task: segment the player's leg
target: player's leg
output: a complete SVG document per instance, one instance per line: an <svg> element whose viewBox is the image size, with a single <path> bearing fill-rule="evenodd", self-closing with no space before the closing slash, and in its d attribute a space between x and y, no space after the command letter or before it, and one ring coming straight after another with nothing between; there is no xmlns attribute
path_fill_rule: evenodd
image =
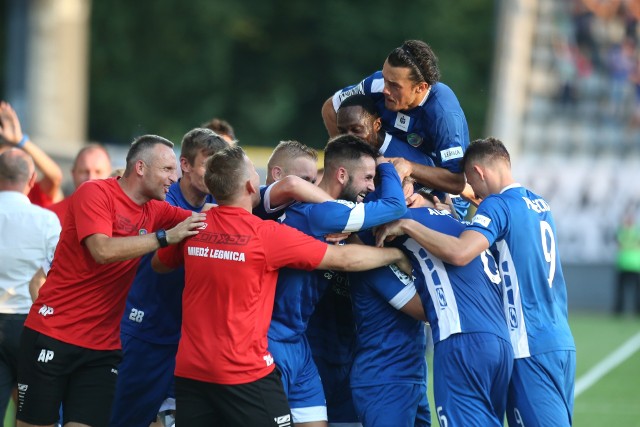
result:
<svg viewBox="0 0 640 427"><path fill-rule="evenodd" d="M492 334L486 333L471 333L467 334L455 334L435 345L434 352L434 392L437 415L441 425L473 427L502 426L503 422L507 391L513 362L513 354L509 343Z"/></svg>
<svg viewBox="0 0 640 427"><path fill-rule="evenodd" d="M556 351L515 360L513 373L509 389L507 409L507 417L510 426L541 427L551 425L561 427L570 426L572 422L573 400L573 390L575 374L575 351Z"/></svg>
<svg viewBox="0 0 640 427"><path fill-rule="evenodd" d="M116 390L111 416L110 427L147 427L156 419L160 406L167 396L173 380L173 373L175 369L175 357L178 345L164 345L149 343L126 334L122 332L121 337L123 352L123 359L119 366Z"/></svg>
<svg viewBox="0 0 640 427"><path fill-rule="evenodd" d="M17 384L17 366L19 355L20 336L21 334L26 315L22 314L0 314L0 413L4 414L6 410L11 395Z"/></svg>
<svg viewBox="0 0 640 427"><path fill-rule="evenodd" d="M65 391L69 374L74 370L78 363L80 348L63 343L25 327L22 334L20 344L20 352L22 356L18 362L18 405L17 412L18 426L22 427L35 426L52 426L59 420L59 410Z"/></svg>
<svg viewBox="0 0 640 427"><path fill-rule="evenodd" d="M295 380L291 382L287 396L294 422L296 426L319 427L327 426L327 409L323 386L318 370L311 355L311 351L306 338L302 337L295 347L295 353L288 356L297 360L297 367Z"/></svg>
<svg viewBox="0 0 640 427"><path fill-rule="evenodd" d="M314 357L314 361L319 372L325 393L329 426L342 427L357 427L362 425L358 419L351 394L350 379L351 364L335 364L325 360L320 357Z"/></svg>
<svg viewBox="0 0 640 427"><path fill-rule="evenodd" d="M65 427L68 423L84 424L94 427L108 427L118 374L118 366L123 355L120 350L101 351L97 350L82 349L78 358L84 362L77 368L69 378L67 389L63 401L63 419Z"/></svg>
<svg viewBox="0 0 640 427"><path fill-rule="evenodd" d="M426 395L426 384L383 384L381 385L352 388L353 400L358 417L364 426L381 427L403 427L430 426L431 423Z"/></svg>

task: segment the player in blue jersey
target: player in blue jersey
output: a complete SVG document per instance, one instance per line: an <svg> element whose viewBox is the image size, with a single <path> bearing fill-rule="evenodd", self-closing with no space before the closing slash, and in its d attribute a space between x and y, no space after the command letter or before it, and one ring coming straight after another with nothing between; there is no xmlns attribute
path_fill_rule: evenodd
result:
<svg viewBox="0 0 640 427"><path fill-rule="evenodd" d="M503 283L503 305L515 358L514 367L508 395L507 416L510 426L571 426L572 420L575 374L575 346L568 322L566 286L557 249L555 225L548 203L541 197L517 184L512 177L509 153L501 142L493 137L472 142L464 158L464 168L467 179L477 196L483 199L471 224L459 237L446 236L412 221L402 220L381 228L378 235L379 244L387 235L407 233L435 256L455 265L464 265L490 247L496 257Z"/></svg>
<svg viewBox="0 0 640 427"><path fill-rule="evenodd" d="M175 357L180 336L182 309L181 304L184 281L184 269L179 269L168 274L159 275L152 270L150 263L153 253L141 258L137 273L127 299L126 307L121 323L121 335L123 358L120 364L110 426L135 427L147 427L155 420L161 405L166 398L173 396L173 373L175 366ZM200 212L206 203L215 203L204 182L205 160L219 150L228 147L228 143L209 129L197 128L190 131L183 137L180 158L182 178L170 187L166 199L171 205Z"/></svg>
<svg viewBox="0 0 640 427"><path fill-rule="evenodd" d="M400 180L392 164L384 161L376 167L378 153L359 137L344 135L329 141L325 150L324 175L319 187L338 200L319 204L297 203L289 207L281 218L282 222L321 240L329 233L351 232L376 226L401 216L406 210ZM282 269L279 276L271 326L269 332L269 349L283 375L283 380L296 425L326 425L327 417L323 388L305 334L309 318L318 300L329 284L328 278L334 272L307 272L290 269ZM377 171L380 177L379 198L375 201L362 203L367 195L375 189L373 181Z"/></svg>
<svg viewBox="0 0 640 427"><path fill-rule="evenodd" d="M443 83L439 82L440 74L437 63L437 57L426 43L418 40L408 40L388 55L382 69L361 81L359 84L340 90L325 102L322 109L323 120L330 136L337 135L336 113L342 101L354 94L365 94L373 99L382 121L382 126L385 131L417 148L432 159L436 166L429 166L413 163L412 177L424 186L452 194L459 194L465 189L465 181L460 162L469 142L469 131L464 113L453 91ZM464 218L469 204L457 197L454 201L460 218Z"/></svg>

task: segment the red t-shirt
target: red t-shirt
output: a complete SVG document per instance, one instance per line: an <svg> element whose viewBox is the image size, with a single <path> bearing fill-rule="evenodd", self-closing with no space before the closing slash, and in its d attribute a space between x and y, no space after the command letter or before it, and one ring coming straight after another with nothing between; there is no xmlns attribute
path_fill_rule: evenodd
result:
<svg viewBox="0 0 640 427"><path fill-rule="evenodd" d="M114 177L104 180L92 180L81 185L71 199L66 218L48 277L28 315L25 326L64 342L95 350L111 350L120 348L120 322L123 314L127 294L137 269L139 258L98 265L83 242L85 238L94 234L102 234L112 237L135 236L153 232L161 228L170 228L190 215L190 211L174 207L164 202L152 200L139 206L125 194Z"/></svg>
<svg viewBox="0 0 640 427"><path fill-rule="evenodd" d="M42 190L40 183L36 182L28 194L28 198L30 199L31 203L46 208L53 204L53 198L44 192Z"/></svg>
<svg viewBox="0 0 640 427"><path fill-rule="evenodd" d="M158 255L162 263L170 267L185 265L185 287L183 295L183 313L182 334L177 355L175 375L182 377L216 384L242 384L255 381L269 374L274 368L273 359L267 348L267 334L271 319L279 268L288 267L311 270L317 267L326 253L327 245L292 228L273 221L264 221L241 208L221 206L207 211L206 227L199 234L176 245L159 250Z"/></svg>
<svg viewBox="0 0 640 427"><path fill-rule="evenodd" d="M61 201L48 206L47 208L55 213L58 217L61 225L63 226L65 217L68 210L71 196L68 196Z"/></svg>

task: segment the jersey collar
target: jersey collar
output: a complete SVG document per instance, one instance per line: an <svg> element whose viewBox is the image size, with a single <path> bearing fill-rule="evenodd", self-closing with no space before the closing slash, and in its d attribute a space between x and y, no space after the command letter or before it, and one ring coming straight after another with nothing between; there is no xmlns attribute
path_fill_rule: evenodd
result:
<svg viewBox="0 0 640 427"><path fill-rule="evenodd" d="M503 188L500 192L501 195L503 193L510 189L515 188L522 187L522 185L518 183L513 183Z"/></svg>

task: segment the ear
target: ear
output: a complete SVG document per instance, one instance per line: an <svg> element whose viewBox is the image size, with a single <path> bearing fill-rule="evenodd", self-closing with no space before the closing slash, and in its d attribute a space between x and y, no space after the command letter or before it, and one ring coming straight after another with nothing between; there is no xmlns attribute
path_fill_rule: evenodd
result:
<svg viewBox="0 0 640 427"><path fill-rule="evenodd" d="M191 166L188 161L185 157L180 157L180 167L183 173L188 172L190 172Z"/></svg>
<svg viewBox="0 0 640 427"><path fill-rule="evenodd" d="M248 194L254 194L258 192L258 188L254 187L254 186L251 181L251 179L248 179L245 183L245 188Z"/></svg>
<svg viewBox="0 0 640 427"><path fill-rule="evenodd" d="M145 165L144 161L139 159L139 160L136 161L135 168L134 168L137 175L143 176L144 174L144 169Z"/></svg>
<svg viewBox="0 0 640 427"><path fill-rule="evenodd" d="M283 169L279 166L274 166L271 170L271 176L274 181L278 181L283 178L284 178L284 173Z"/></svg>
<svg viewBox="0 0 640 427"><path fill-rule="evenodd" d="M427 83L425 82L421 82L416 85L416 93L425 93L430 87L431 86Z"/></svg>
<svg viewBox="0 0 640 427"><path fill-rule="evenodd" d="M339 183L340 181L340 184L344 185L348 182L349 176L347 170L343 167L339 167L336 172L336 178Z"/></svg>
<svg viewBox="0 0 640 427"><path fill-rule="evenodd" d="M375 133L379 132L382 126L381 122L381 118L376 118L373 124L374 131L377 132Z"/></svg>
<svg viewBox="0 0 640 427"><path fill-rule="evenodd" d="M476 164L477 165L473 165L473 169L479 176L482 181L486 180L485 179L485 176L484 169L480 166Z"/></svg>
<svg viewBox="0 0 640 427"><path fill-rule="evenodd" d="M26 192L25 194L28 194L35 184L37 180L37 173L34 171L29 179L27 183Z"/></svg>

